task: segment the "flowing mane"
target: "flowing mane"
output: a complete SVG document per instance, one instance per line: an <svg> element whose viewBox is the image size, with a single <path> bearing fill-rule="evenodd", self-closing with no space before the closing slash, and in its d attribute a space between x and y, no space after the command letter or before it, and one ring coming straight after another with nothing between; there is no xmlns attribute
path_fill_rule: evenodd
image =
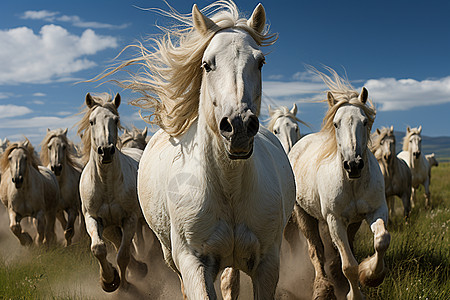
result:
<svg viewBox="0 0 450 300"><path fill-rule="evenodd" d="M40 158L43 165L46 166L49 164L48 145L53 138L60 138L66 147L64 151L66 155L67 163L78 170L82 170L82 168L77 162L77 156L75 151L75 147L71 141L69 140L64 132L63 128L47 131L46 135L41 143L41 147Z"/></svg>
<svg viewBox="0 0 450 300"><path fill-rule="evenodd" d="M405 151L409 151L409 142L410 138L414 135L419 135L421 134L418 128L411 128L409 132L407 132L403 139L403 145L402 150Z"/></svg>
<svg viewBox="0 0 450 300"><path fill-rule="evenodd" d="M395 136L393 132L390 128L385 127L381 127L383 128L379 129L380 133L378 134L374 133L371 137L372 141L371 150L374 154L378 161L379 160L381 159L381 154L379 151L375 151L381 146L381 141L386 137L393 137L395 142Z"/></svg>
<svg viewBox="0 0 450 300"><path fill-rule="evenodd" d="M135 140L145 144L145 138L141 131L136 127L133 125L131 130L125 130L121 137L120 137L122 145L123 145L131 140Z"/></svg>
<svg viewBox="0 0 450 300"><path fill-rule="evenodd" d="M162 15L176 20L181 23L171 28L161 28L165 34L149 39L155 45L149 50L141 43L127 46L123 51L128 48L137 48L138 56L122 63L117 67L108 69L93 80L99 80L129 66L136 65L141 67L139 73L131 74L131 79L118 82L113 80L122 87L139 92L142 96L130 102L151 114L141 117L148 123L157 125L172 136L178 136L184 133L198 116L199 98L203 71L201 67L203 54L211 40L218 31L229 28L239 28L249 33L260 47L273 44L277 38L276 34L268 34L268 27L260 34L247 25L247 19L242 17L234 2L230 0L220 0L202 9L202 13L208 16L216 25L211 31L203 35L193 28L192 14L181 14L169 6L170 11L164 11L157 9L152 9Z"/></svg>
<svg viewBox="0 0 450 300"><path fill-rule="evenodd" d="M364 104L358 99L359 94L352 86L347 79L341 78L333 69L326 67L331 76L329 76L315 69L312 69L324 82L337 102L333 106L329 106L328 110L325 115L322 125L321 132L329 136L328 143L324 146L320 157L324 159L328 158L335 154L337 150L337 144L333 120L339 108L345 105L351 105L362 109L368 120L367 128L368 144L369 146L371 143L370 136L370 132L375 119L376 111L374 106L371 100L368 98L366 104ZM328 100L323 100L324 102Z"/></svg>
<svg viewBox="0 0 450 300"><path fill-rule="evenodd" d="M89 159L91 147L91 137L90 124L89 119L92 112L98 107L102 107L107 109L117 116L120 117L117 109L112 102L112 96L107 93L100 94L91 95L95 102L95 104L90 108L86 107L79 113L84 115L81 120L77 123L78 127L77 134L81 137L82 145L82 158L83 164L86 164ZM119 118L119 121L117 125L117 129L122 129ZM116 145L120 150L120 140L118 137L117 141L118 145Z"/></svg>
<svg viewBox="0 0 450 300"><path fill-rule="evenodd" d="M288 107L284 106L280 106L272 110L272 114L268 123L267 127L269 131L273 132L273 128L277 120L278 119L282 117L287 117L302 124L306 126L308 126L309 125L302 121L298 118L290 111Z"/></svg>
<svg viewBox="0 0 450 300"><path fill-rule="evenodd" d="M35 154L34 148L31 144L27 138L25 141L21 142L10 143L1 157L0 162L0 169L2 173L6 172L9 168L9 161L8 157L13 150L20 148L24 150L25 150L26 154L28 158L28 164L29 164L36 169L38 169L38 166L41 164L38 157Z"/></svg>

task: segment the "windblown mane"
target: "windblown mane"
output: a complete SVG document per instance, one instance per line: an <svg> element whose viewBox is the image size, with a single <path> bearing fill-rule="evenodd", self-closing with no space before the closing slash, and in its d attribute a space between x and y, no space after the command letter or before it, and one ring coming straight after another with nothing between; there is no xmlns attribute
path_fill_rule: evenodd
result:
<svg viewBox="0 0 450 300"><path fill-rule="evenodd" d="M273 128L277 120L278 119L282 117L287 117L306 126L308 126L309 125L302 121L293 114L291 112L288 107L284 106L281 106L274 109L271 116L268 124L267 127L269 131L273 132Z"/></svg>
<svg viewBox="0 0 450 300"><path fill-rule="evenodd" d="M380 129L380 134L374 133L371 137L372 142L371 149L372 152L379 161L381 158L382 153L380 151L376 151L380 148L381 144L381 141L386 137L393 137L395 142L395 137L394 133L389 129L391 128L383 127Z"/></svg>
<svg viewBox="0 0 450 300"><path fill-rule="evenodd" d="M109 110L114 114L119 117L119 114L117 109L112 102L112 96L107 93L91 95L95 102L91 109L86 106L79 114L84 114L81 120L77 123L78 127L77 134L81 137L82 145L82 159L84 166L89 159L91 148L91 135L90 124L89 119L91 114L97 107L101 107L105 108ZM117 148L121 149L120 140L118 137L116 143ZM122 129L119 118L119 121L117 125L117 129Z"/></svg>
<svg viewBox="0 0 450 300"><path fill-rule="evenodd" d="M410 138L414 135L421 135L419 129L417 128L411 128L409 132L409 133L406 134L403 139L403 145L402 150L405 151L409 151L409 142Z"/></svg>
<svg viewBox="0 0 450 300"><path fill-rule="evenodd" d="M0 159L0 169L2 173L5 173L9 168L9 161L8 157L13 150L20 148L24 150L28 158L27 162L34 168L37 169L40 164L39 158L35 155L34 147L31 144L27 138L26 137L26 141L20 142L10 143L3 154ZM28 146L24 146L26 142L28 142Z"/></svg>
<svg viewBox="0 0 450 300"><path fill-rule="evenodd" d="M371 143L370 132L375 119L376 113L375 107L370 99L368 99L365 105L358 99L359 94L352 86L347 79L342 78L332 69L328 67L325 67L331 76L329 76L317 70L312 68L313 72L317 74L324 82L328 87L333 96L337 102L331 107L329 107L323 120L321 132L329 136L327 144L322 148L322 152L318 157L325 159L333 156L337 151L337 144L333 120L339 108L345 105L352 105L362 109L368 120L367 128L368 146L370 147ZM323 100L324 102L328 100Z"/></svg>
<svg viewBox="0 0 450 300"><path fill-rule="evenodd" d="M81 171L82 167L77 163L77 155L75 149L75 147L71 141L67 137L64 133L64 129L54 129L56 130L47 131L46 135L41 143L41 147L40 158L43 165L46 166L49 164L48 145L53 138L60 138L66 146L64 151L65 151L67 162L69 165Z"/></svg>
<svg viewBox="0 0 450 300"><path fill-rule="evenodd" d="M181 14L169 6L170 11L164 11L157 9L152 9L162 15L177 20L180 24L170 28L161 28L165 34L149 39L155 45L149 50L141 43L127 46L124 50L131 47L138 49L138 56L122 63L118 67L109 69L93 80L99 80L129 66L136 65L141 67L140 72L136 74L131 74L131 79L120 82L113 80L122 87L139 92L143 96L130 102L151 114L141 117L148 123L155 124L172 136L178 136L184 133L198 116L199 98L203 71L201 67L203 54L213 37L218 31L229 28L240 28L249 33L260 46L272 45L276 39L276 34L269 34L267 28L260 34L247 25L247 19L243 18L234 2L230 0L220 0L202 9L202 13L209 16L217 25L214 30L206 35L202 35L194 29L191 14Z"/></svg>
<svg viewBox="0 0 450 300"><path fill-rule="evenodd" d="M120 138L121 140L122 146L129 141L132 140L136 141L144 145L145 147L146 143L145 138L141 131L133 125L132 128L132 130L128 130L124 132Z"/></svg>

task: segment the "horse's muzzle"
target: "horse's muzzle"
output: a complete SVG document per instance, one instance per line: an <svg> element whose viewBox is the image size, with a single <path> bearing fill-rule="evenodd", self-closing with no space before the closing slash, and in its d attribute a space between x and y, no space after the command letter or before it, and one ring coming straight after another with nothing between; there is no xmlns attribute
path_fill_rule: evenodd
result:
<svg viewBox="0 0 450 300"><path fill-rule="evenodd" d="M413 152L413 155L415 159L418 159L420 157L421 153L421 151L417 151L419 152Z"/></svg>
<svg viewBox="0 0 450 300"><path fill-rule="evenodd" d="M21 175L17 177L13 177L12 180L13 184L14 183L16 188L18 189L22 187L24 179L22 175Z"/></svg>
<svg viewBox="0 0 450 300"><path fill-rule="evenodd" d="M359 155L356 159L348 161L344 161L343 165L345 170L346 170L348 175L350 179L356 179L361 177L361 172L364 167L364 161Z"/></svg>
<svg viewBox="0 0 450 300"><path fill-rule="evenodd" d="M102 164L108 164L112 162L114 153L115 153L115 146L111 144L112 145L101 147L103 146L99 146L97 150L97 153L100 155Z"/></svg>
<svg viewBox="0 0 450 300"><path fill-rule="evenodd" d="M51 170L53 171L56 176L60 176L62 171L62 165L60 164L56 164L58 165L53 165L51 166Z"/></svg>

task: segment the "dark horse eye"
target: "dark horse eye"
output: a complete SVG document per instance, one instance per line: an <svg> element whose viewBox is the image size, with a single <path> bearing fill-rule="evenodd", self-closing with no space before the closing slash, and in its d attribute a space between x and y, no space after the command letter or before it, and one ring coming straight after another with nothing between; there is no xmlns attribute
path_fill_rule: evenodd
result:
<svg viewBox="0 0 450 300"><path fill-rule="evenodd" d="M202 68L205 69L206 72L210 72L212 70L208 63L204 62L202 64Z"/></svg>

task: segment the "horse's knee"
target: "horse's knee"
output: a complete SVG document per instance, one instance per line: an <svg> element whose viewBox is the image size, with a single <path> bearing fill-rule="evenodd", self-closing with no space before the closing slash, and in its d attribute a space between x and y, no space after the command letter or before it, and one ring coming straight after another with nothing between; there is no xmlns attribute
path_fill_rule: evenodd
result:
<svg viewBox="0 0 450 300"><path fill-rule="evenodd" d="M10 230L17 236L19 236L21 234L22 230L20 225L18 224L12 224L14 225L10 225Z"/></svg>
<svg viewBox="0 0 450 300"><path fill-rule="evenodd" d="M384 253L387 249L389 247L390 241L390 233L386 230L385 230L379 234L375 235L374 242L374 247L377 252L381 252Z"/></svg>
<svg viewBox="0 0 450 300"><path fill-rule="evenodd" d="M358 278L358 265L353 266L349 265L345 265L343 266L342 267L342 271L345 277L350 280L350 281L355 280Z"/></svg>
<svg viewBox="0 0 450 300"><path fill-rule="evenodd" d="M99 243L91 246L91 251L96 258L100 260L101 259L106 258L107 254L107 249L105 244L103 243Z"/></svg>

